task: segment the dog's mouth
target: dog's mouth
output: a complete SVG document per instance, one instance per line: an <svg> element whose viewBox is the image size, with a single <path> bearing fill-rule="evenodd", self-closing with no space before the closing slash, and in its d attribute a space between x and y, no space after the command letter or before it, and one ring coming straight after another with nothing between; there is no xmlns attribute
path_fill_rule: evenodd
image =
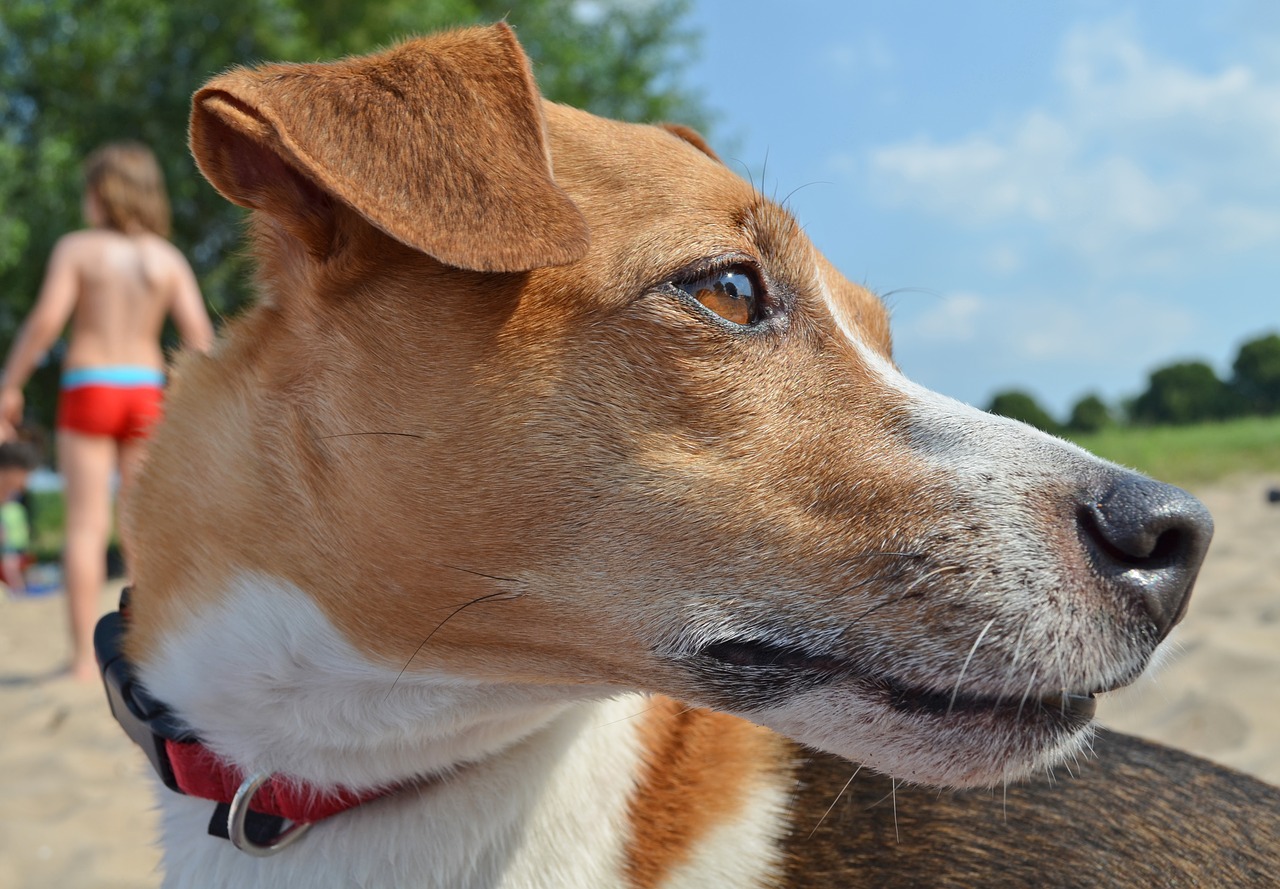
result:
<svg viewBox="0 0 1280 889"><path fill-rule="evenodd" d="M720 686L733 676L743 684L748 701L769 695L839 682L852 682L868 696L899 713L947 720L994 719L1004 722L1051 724L1068 731L1089 724L1096 712L1096 695L1107 689L1065 690L1048 693L1030 691L996 695L914 685L862 667L847 659L824 654L815 654L798 647L782 646L759 640L733 640L708 644L698 652L699 661L710 664Z"/></svg>
<svg viewBox="0 0 1280 889"><path fill-rule="evenodd" d="M1036 697L1008 696L991 696L910 688L897 685L890 692L890 705L899 712L918 713L941 716L989 713L1018 719L1045 716L1060 717L1062 721L1088 723L1096 713L1096 697L1094 692L1073 692L1063 691Z"/></svg>

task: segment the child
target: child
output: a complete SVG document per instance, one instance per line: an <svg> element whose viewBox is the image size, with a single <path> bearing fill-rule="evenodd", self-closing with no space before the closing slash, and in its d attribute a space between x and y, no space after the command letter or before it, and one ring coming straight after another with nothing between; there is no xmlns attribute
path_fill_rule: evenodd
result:
<svg viewBox="0 0 1280 889"><path fill-rule="evenodd" d="M8 432L22 420L23 388L42 355L67 326L70 330L57 416L58 467L66 485L66 525L64 572L73 644L72 676L90 682L98 677L92 642L105 578L105 560L111 528L111 484L113 471L119 473L123 496L143 456L147 433L160 414L166 364L160 338L166 316L172 318L186 347L206 351L214 334L193 273L183 255L168 240L169 206L160 167L150 150L136 142L107 144L86 159L83 211L90 228L64 235L55 246L39 296L11 348L0 377L0 433Z"/></svg>
<svg viewBox="0 0 1280 889"><path fill-rule="evenodd" d="M0 580L13 593L25 593L24 569L30 546L30 531L27 511L21 500L26 488L28 476L38 465L38 457L34 445L21 441L0 442Z"/></svg>

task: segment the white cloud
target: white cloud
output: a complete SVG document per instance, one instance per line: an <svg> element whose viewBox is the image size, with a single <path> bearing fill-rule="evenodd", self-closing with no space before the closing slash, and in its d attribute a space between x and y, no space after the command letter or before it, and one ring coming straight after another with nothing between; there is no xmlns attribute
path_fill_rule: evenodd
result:
<svg viewBox="0 0 1280 889"><path fill-rule="evenodd" d="M1024 259L1020 251L1008 244L997 244L987 250L984 257L984 265L991 271L1002 276L1012 275L1022 270L1025 264Z"/></svg>
<svg viewBox="0 0 1280 889"><path fill-rule="evenodd" d="M968 343L1028 362L1070 360L1102 367L1162 360L1174 349L1193 342L1198 327L1192 311L1132 293L1116 295L1092 294L1068 301L1044 294L1014 298L1007 295L991 296L968 292L946 294L934 301L920 301L895 308L899 342L910 341L924 348L947 343Z"/></svg>
<svg viewBox="0 0 1280 889"><path fill-rule="evenodd" d="M949 142L925 139L885 146L870 153L868 175L884 200L979 229L1026 227L1094 262L1099 271L1136 265L1175 270L1186 257L1251 249L1280 237L1280 80L1239 64L1214 72L1199 72L1151 54L1120 24L1072 30L1064 41L1056 69L1059 88L1046 107L1029 109L1010 123L990 127Z"/></svg>
<svg viewBox="0 0 1280 889"><path fill-rule="evenodd" d="M1129 292L1111 296L1104 289L1065 300L1046 291L1029 294L955 292L936 299L902 300L895 305L895 354L906 372L923 384L976 404L984 404L996 388L1028 388L1051 410L1062 415L1083 391L1097 391L1114 400L1141 391L1147 369L1183 355L1200 356L1203 319L1183 307Z"/></svg>
<svg viewBox="0 0 1280 889"><path fill-rule="evenodd" d="M818 56L823 67L831 74L843 77L856 74L888 72L896 66L896 59L884 36L873 31L861 32L854 38L835 43L828 43L819 50Z"/></svg>
<svg viewBox="0 0 1280 889"><path fill-rule="evenodd" d="M990 315L990 303L978 294L964 292L944 295L926 311L917 313L909 324L910 333L921 340L933 343L942 342L965 342L974 340L980 333L984 315Z"/></svg>

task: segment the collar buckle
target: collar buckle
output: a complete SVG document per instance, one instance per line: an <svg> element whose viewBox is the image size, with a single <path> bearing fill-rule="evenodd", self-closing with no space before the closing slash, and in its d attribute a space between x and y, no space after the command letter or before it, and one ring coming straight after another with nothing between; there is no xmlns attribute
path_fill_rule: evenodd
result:
<svg viewBox="0 0 1280 889"><path fill-rule="evenodd" d="M250 813L250 805L256 793L272 776L267 773L258 773L245 779L236 792L230 804L226 822L228 838L238 850L255 857L268 857L282 850L302 836L311 826L311 822L295 822L277 832L274 837L264 842L255 841L245 824Z"/></svg>
<svg viewBox="0 0 1280 889"><path fill-rule="evenodd" d="M95 628L94 643L111 712L126 734L144 751L154 770L166 787L176 792L183 793L176 779L167 748L167 742L189 743L199 741L194 732L186 726L163 704L155 700L137 680L130 663L124 656L123 645L129 591L127 587L122 594L120 611L110 613L102 617Z"/></svg>

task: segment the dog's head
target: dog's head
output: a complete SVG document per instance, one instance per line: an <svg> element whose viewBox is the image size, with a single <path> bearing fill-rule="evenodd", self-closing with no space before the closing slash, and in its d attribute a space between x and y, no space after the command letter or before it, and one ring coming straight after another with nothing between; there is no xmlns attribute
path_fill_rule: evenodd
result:
<svg viewBox="0 0 1280 889"><path fill-rule="evenodd" d="M503 26L447 34L330 65L279 65L227 73L196 94L191 143L200 168L227 198L253 209L264 302L235 324L213 360L187 363L134 509L138 583L154 600L137 633L157 633L186 614L174 591L213 590L236 570L276 575L303 589L367 659L415 674L581 689L583 696L637 688L740 714L785 734L908 779L962 785L1008 779L1071 748L1087 731L1094 693L1132 681L1180 615L1212 529L1202 506L1181 492L1131 474L1029 428L940 397L905 380L893 364L886 311L874 294L845 280L810 244L796 220L725 166L688 130L617 123L541 100L512 32Z"/></svg>

